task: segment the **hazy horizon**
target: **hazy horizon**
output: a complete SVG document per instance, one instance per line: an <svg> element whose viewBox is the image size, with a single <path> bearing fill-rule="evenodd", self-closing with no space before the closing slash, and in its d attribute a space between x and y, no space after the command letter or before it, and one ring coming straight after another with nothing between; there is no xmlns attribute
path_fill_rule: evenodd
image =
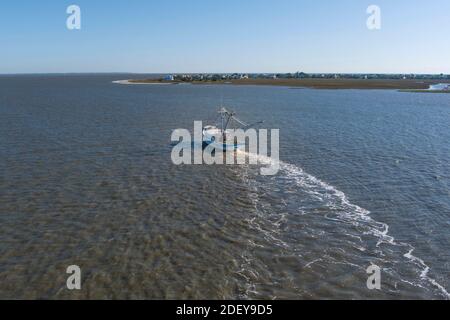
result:
<svg viewBox="0 0 450 320"><path fill-rule="evenodd" d="M298 71L282 72L239 72L235 71L227 72L118 72L114 71L96 72L91 72L87 71L83 72L36 72L32 73L28 72L6 73L0 73L0 76L21 75L68 75L103 74L107 75L110 74L124 74L147 75L164 75L171 74L175 75L180 74L232 74L285 74L299 72L304 72L299 69ZM450 75L445 73L415 73L409 72L401 73L385 72L387 73L367 72L305 72L307 74L318 74L331 75L335 74L348 75L366 75L408 75L413 74L418 76L423 75L442 75L446 76Z"/></svg>

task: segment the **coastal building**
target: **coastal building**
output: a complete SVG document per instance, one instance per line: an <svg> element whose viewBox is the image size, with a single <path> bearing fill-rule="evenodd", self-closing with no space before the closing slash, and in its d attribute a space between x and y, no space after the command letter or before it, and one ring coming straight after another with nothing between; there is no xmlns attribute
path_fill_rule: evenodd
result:
<svg viewBox="0 0 450 320"><path fill-rule="evenodd" d="M172 75L166 75L163 79L166 81L174 81L174 76Z"/></svg>

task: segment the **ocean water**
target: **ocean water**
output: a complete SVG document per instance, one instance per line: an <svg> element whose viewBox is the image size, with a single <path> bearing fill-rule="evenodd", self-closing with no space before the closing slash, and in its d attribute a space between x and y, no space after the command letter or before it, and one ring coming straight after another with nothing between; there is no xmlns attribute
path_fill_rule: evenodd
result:
<svg viewBox="0 0 450 320"><path fill-rule="evenodd" d="M187 85L169 86L115 84L111 81L136 77L136 75L45 75L0 76L0 298L83 299L450 299L450 98L444 94L403 93L389 90L317 90L276 87ZM272 160L257 155L260 165L225 166L191 165L172 165L170 135L175 128L193 129L193 120L212 120L222 100L248 122L265 120L264 128L280 128L280 172L274 176L260 176L259 168ZM68 265L79 265L82 271L82 290L70 291L66 287ZM366 285L368 267L373 264L381 267L381 290L369 290Z"/></svg>

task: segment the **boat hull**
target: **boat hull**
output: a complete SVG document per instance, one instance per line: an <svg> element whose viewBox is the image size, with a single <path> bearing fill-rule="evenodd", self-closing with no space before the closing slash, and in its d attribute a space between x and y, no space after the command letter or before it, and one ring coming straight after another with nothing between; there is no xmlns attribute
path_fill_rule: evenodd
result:
<svg viewBox="0 0 450 320"><path fill-rule="evenodd" d="M228 151L232 151L240 149L245 148L245 144L233 143L228 143L221 141L219 141L215 138L220 135L217 128L213 127L211 127L211 128L203 130L203 143L205 147L209 145L215 149L217 150Z"/></svg>

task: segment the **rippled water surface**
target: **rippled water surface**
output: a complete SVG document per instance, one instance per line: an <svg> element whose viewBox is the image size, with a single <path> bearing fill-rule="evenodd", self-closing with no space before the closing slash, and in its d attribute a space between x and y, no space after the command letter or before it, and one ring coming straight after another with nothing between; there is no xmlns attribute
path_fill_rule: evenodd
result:
<svg viewBox="0 0 450 320"><path fill-rule="evenodd" d="M245 86L192 86L120 85L111 82L133 76L128 75L76 76L2 76L0 83L0 298L49 298L53 299L112 298L302 299L311 298L375 299L450 298L450 100L448 95L356 90L337 91ZM268 159L260 158L261 164L240 166L172 165L170 134L176 128L192 129L194 120L212 119L223 95L223 101L247 121L265 120L266 128L280 128L280 172L274 176L260 176L259 169ZM82 268L82 291L66 290L66 267L75 264ZM381 290L368 290L366 268L374 263L382 269Z"/></svg>

